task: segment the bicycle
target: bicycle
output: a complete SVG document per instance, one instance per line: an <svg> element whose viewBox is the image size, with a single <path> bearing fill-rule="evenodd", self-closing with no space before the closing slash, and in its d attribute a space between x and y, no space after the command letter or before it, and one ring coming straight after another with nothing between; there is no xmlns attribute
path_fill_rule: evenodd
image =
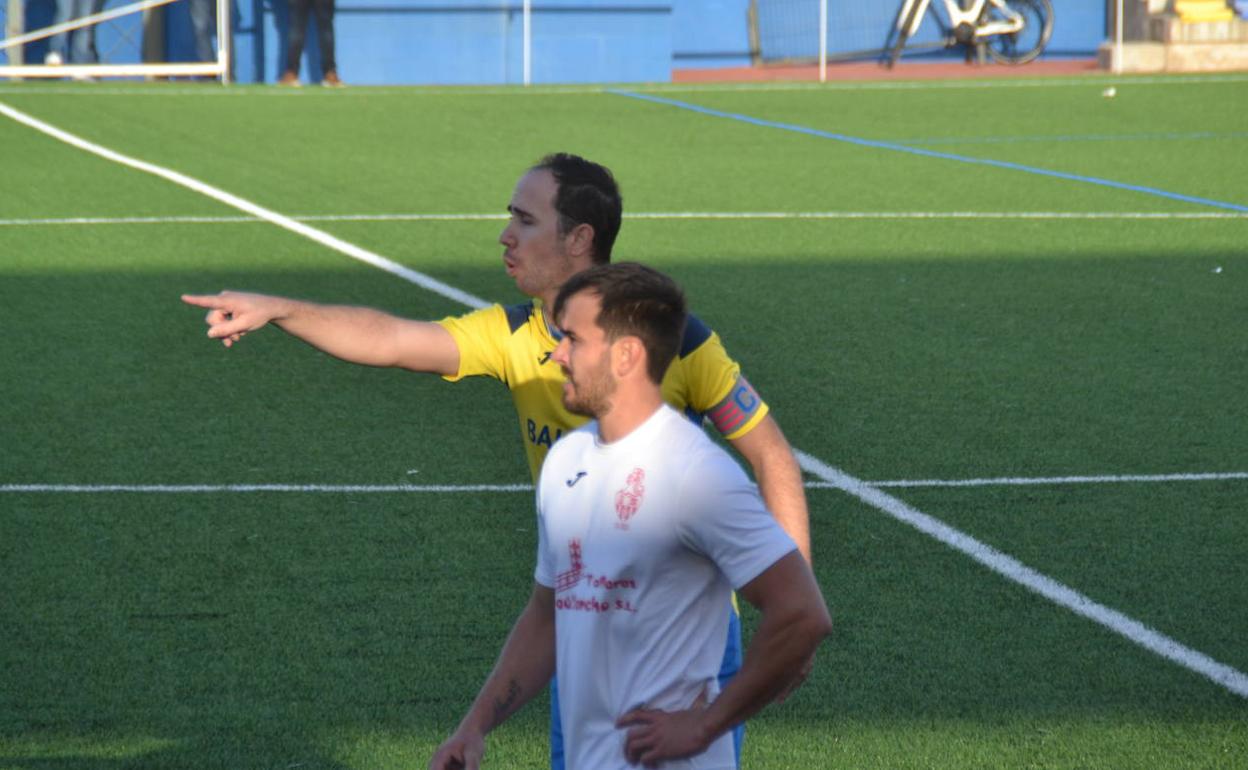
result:
<svg viewBox="0 0 1248 770"><path fill-rule="evenodd" d="M909 48L951 47L958 45L978 48L983 45L994 60L1008 64L1022 64L1033 61L1043 50L1052 35L1053 13L1050 0L941 0L949 23L934 14L945 38L939 43ZM888 68L893 67L909 40L917 31L933 0L903 0L899 8L895 25L885 46Z"/></svg>

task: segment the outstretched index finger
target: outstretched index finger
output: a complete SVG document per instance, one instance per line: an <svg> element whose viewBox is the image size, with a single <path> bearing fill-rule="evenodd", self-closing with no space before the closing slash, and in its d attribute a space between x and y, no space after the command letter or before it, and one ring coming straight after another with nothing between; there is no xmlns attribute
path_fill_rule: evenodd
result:
<svg viewBox="0 0 1248 770"><path fill-rule="evenodd" d="M181 299L184 303L205 308L218 309L224 307L227 302L219 295L198 295L182 294Z"/></svg>

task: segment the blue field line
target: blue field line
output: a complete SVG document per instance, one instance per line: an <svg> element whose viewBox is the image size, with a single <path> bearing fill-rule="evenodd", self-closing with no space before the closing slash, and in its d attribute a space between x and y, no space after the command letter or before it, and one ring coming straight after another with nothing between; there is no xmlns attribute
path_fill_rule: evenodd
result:
<svg viewBox="0 0 1248 770"><path fill-rule="evenodd" d="M999 144L1048 142L1063 143L1069 142L1126 141L1179 141L1213 139L1235 139L1248 138L1248 132L1202 132L1182 132L1115 134L1054 135L994 136L968 137L913 138L896 141L917 145Z"/></svg>
<svg viewBox="0 0 1248 770"><path fill-rule="evenodd" d="M993 167L1140 193L1182 202L1241 212L1248 212L1248 205L1239 204L1170 192L1161 189L996 160L966 156L883 141L873 140L825 131L804 126L784 123L713 109L682 101L624 90L610 89L607 93L679 108L714 117L724 118L762 127L779 129L855 145L904 153L925 157Z"/></svg>

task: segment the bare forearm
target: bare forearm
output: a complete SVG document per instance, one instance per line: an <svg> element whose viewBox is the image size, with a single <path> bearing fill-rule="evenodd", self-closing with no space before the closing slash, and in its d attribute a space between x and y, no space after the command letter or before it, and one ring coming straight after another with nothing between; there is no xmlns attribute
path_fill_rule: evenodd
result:
<svg viewBox="0 0 1248 770"><path fill-rule="evenodd" d="M451 375L459 371L459 349L454 337L441 324L400 318L371 308L337 305L324 305L276 296L226 290L214 295L181 295L184 303L210 310L205 318L209 338L220 340L227 348L237 343L246 335L271 324L323 351L348 362L383 367L397 366L417 371Z"/></svg>
<svg viewBox="0 0 1248 770"><path fill-rule="evenodd" d="M731 441L735 449L750 463L766 506L786 533L794 540L807 563L812 563L809 517L800 467L790 445L772 416L768 414L753 430Z"/></svg>
<svg viewBox="0 0 1248 770"><path fill-rule="evenodd" d="M808 666L818 645L832 630L830 615L810 566L796 552L790 552L741 588L739 594L762 612L759 627L750 643L741 669L706 712L704 723L710 739L752 715L800 682L809 672Z"/></svg>
<svg viewBox="0 0 1248 770"><path fill-rule="evenodd" d="M764 459L756 470L757 481L766 506L781 527L794 541L807 564L813 563L810 538L809 513L805 496L801 471L791 451L772 453Z"/></svg>
<svg viewBox="0 0 1248 770"><path fill-rule="evenodd" d="M469 729L484 736L501 724L548 685L555 671L555 642L553 620L545 623L540 612L526 608L506 641L494 668L461 723L460 730Z"/></svg>
<svg viewBox="0 0 1248 770"><path fill-rule="evenodd" d="M272 323L293 336L335 357L352 363L383 367L398 365L397 353L390 341L394 338L399 319L371 308L337 305L322 305L294 300L283 300Z"/></svg>
<svg viewBox="0 0 1248 770"><path fill-rule="evenodd" d="M787 690L830 629L817 615L794 614L784 618L764 616L748 648L742 668L707 710L704 721L708 742L754 715Z"/></svg>
<svg viewBox="0 0 1248 770"><path fill-rule="evenodd" d="M429 763L430 770L476 770L485 751L485 736L533 697L549 682L555 667L555 632L553 591L536 583L530 600L513 627L493 670L457 729L438 749Z"/></svg>

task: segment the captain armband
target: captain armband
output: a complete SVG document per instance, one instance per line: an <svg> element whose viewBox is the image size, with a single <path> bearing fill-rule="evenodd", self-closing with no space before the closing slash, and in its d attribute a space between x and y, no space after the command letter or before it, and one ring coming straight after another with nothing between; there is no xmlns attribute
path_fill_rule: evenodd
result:
<svg viewBox="0 0 1248 770"><path fill-rule="evenodd" d="M707 415L721 435L729 436L751 420L763 406L761 399L755 390L743 376L738 376L737 381L726 397L712 408Z"/></svg>

